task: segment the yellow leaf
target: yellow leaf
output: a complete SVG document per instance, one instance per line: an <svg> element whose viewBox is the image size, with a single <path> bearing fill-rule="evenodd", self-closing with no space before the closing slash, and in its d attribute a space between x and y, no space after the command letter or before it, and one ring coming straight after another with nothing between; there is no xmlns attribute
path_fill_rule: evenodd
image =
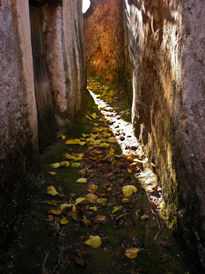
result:
<svg viewBox="0 0 205 274"><path fill-rule="evenodd" d="M84 242L85 244L93 248L99 248L102 244L102 242L100 236L96 235L97 236L91 235L90 235L88 240Z"/></svg>
<svg viewBox="0 0 205 274"><path fill-rule="evenodd" d="M106 140L110 143L117 143L117 141L115 137L111 137Z"/></svg>
<svg viewBox="0 0 205 274"><path fill-rule="evenodd" d="M72 212L75 212L73 213L77 212L76 205L73 205L72 208Z"/></svg>
<svg viewBox="0 0 205 274"><path fill-rule="evenodd" d="M48 172L49 174L53 176L56 175L56 172Z"/></svg>
<svg viewBox="0 0 205 274"><path fill-rule="evenodd" d="M103 206L106 206L107 204L108 199L106 198L99 198L97 199L97 203L98 203Z"/></svg>
<svg viewBox="0 0 205 274"><path fill-rule="evenodd" d="M64 217L60 219L60 224L63 225L70 223L69 222L66 217Z"/></svg>
<svg viewBox="0 0 205 274"><path fill-rule="evenodd" d="M129 203L129 199L127 198L123 198L122 201L123 204L125 204Z"/></svg>
<svg viewBox="0 0 205 274"><path fill-rule="evenodd" d="M68 161L63 161L59 163L61 167L68 167L70 165Z"/></svg>
<svg viewBox="0 0 205 274"><path fill-rule="evenodd" d="M97 211L97 207L94 206L94 207L87 206L86 209L87 210Z"/></svg>
<svg viewBox="0 0 205 274"><path fill-rule="evenodd" d="M98 187L97 185L91 184L89 185L88 186L87 191L91 193L95 193L97 191Z"/></svg>
<svg viewBox="0 0 205 274"><path fill-rule="evenodd" d="M79 139L72 139L68 140L64 143L67 144L80 144L81 142L81 140Z"/></svg>
<svg viewBox="0 0 205 274"><path fill-rule="evenodd" d="M107 223L107 217L103 215L97 215L94 220L95 222L105 224Z"/></svg>
<svg viewBox="0 0 205 274"><path fill-rule="evenodd" d="M53 196L54 196L58 195L58 193L55 188L54 186L51 186L47 187L47 194L49 194Z"/></svg>
<svg viewBox="0 0 205 274"><path fill-rule="evenodd" d="M80 197L75 200L75 205L77 205L85 201L87 199L83 197Z"/></svg>
<svg viewBox="0 0 205 274"><path fill-rule="evenodd" d="M102 143L98 145L100 146L99 147L103 148L107 148L111 145L107 143Z"/></svg>
<svg viewBox="0 0 205 274"><path fill-rule="evenodd" d="M108 156L111 157L115 155L115 151L111 146L110 149L108 153Z"/></svg>
<svg viewBox="0 0 205 274"><path fill-rule="evenodd" d="M60 166L60 164L58 163L54 163L49 165L53 168L59 168Z"/></svg>
<svg viewBox="0 0 205 274"><path fill-rule="evenodd" d="M112 213L114 213L118 211L119 209L119 207L118 206L114 206L113 211L112 209Z"/></svg>
<svg viewBox="0 0 205 274"><path fill-rule="evenodd" d="M127 169L128 173L131 174L132 173L132 169Z"/></svg>
<svg viewBox="0 0 205 274"><path fill-rule="evenodd" d="M98 198L95 194L91 193L90 193L85 196L85 197L87 201L91 203L95 203Z"/></svg>
<svg viewBox="0 0 205 274"><path fill-rule="evenodd" d="M136 258L138 254L141 250L142 249L136 248L128 248L125 253L125 255L127 258L132 259Z"/></svg>
<svg viewBox="0 0 205 274"><path fill-rule="evenodd" d="M72 163L71 166L75 168L81 167L79 166L82 164L79 163Z"/></svg>
<svg viewBox="0 0 205 274"><path fill-rule="evenodd" d="M132 194L137 192L137 188L133 185L127 185L123 187L122 186L122 191L124 196L126 197L130 197Z"/></svg>
<svg viewBox="0 0 205 274"><path fill-rule="evenodd" d="M84 154L80 154L72 159L75 161L81 161L83 158Z"/></svg>
<svg viewBox="0 0 205 274"><path fill-rule="evenodd" d="M80 183L87 183L87 178L80 178L75 182Z"/></svg>
<svg viewBox="0 0 205 274"><path fill-rule="evenodd" d="M53 205L53 206L57 205L57 202L54 200L52 200L48 202L49 205Z"/></svg>
<svg viewBox="0 0 205 274"><path fill-rule="evenodd" d="M92 113L91 115L93 119L97 119L97 117L98 117L96 113Z"/></svg>
<svg viewBox="0 0 205 274"><path fill-rule="evenodd" d="M63 210L62 209L58 207L58 208L49 209L48 212L50 214L57 215L61 215L61 214Z"/></svg>
<svg viewBox="0 0 205 274"><path fill-rule="evenodd" d="M80 145L83 146L87 143L85 142L80 142Z"/></svg>
<svg viewBox="0 0 205 274"><path fill-rule="evenodd" d="M90 120L92 120L92 118L87 115L85 116Z"/></svg>
<svg viewBox="0 0 205 274"><path fill-rule="evenodd" d="M65 140L66 137L63 135L61 137L62 140Z"/></svg>
<svg viewBox="0 0 205 274"><path fill-rule="evenodd" d="M65 208L69 208L73 206L72 204L62 203L64 204L61 204L59 208L63 211Z"/></svg>

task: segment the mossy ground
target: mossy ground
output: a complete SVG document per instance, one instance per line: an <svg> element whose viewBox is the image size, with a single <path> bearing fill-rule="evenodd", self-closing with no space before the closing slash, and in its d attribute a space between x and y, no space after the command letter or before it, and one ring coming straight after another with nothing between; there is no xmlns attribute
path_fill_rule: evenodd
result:
<svg viewBox="0 0 205 274"><path fill-rule="evenodd" d="M115 157L121 153L120 147L115 143L110 145L115 150L115 154L108 157L110 148L97 148L88 143L86 137L82 137L82 133L93 134L93 128L98 128L100 133L95 136L97 140L105 139L103 142L108 142L102 135L106 132L111 134L105 121L92 101L86 113L91 119L85 117L76 128L66 139L79 138L83 141L87 141L87 145L66 145L64 140L60 139L41 156L41 167L40 182L46 182L33 190L29 197L30 203L21 220L18 233L7 251L7 262L4 266L4 273L26 274L47 273L87 273L92 274L125 273L151 273L155 274L168 273L190 273L184 259L184 255L179 249L172 235L158 215L153 205L148 201L146 193L134 176L136 171L128 172L131 162L123 157ZM97 195L109 199L106 206L84 203L77 205L77 212L73 216L71 211L65 211L60 215L48 217L48 210L56 206L48 205L48 201L55 200L58 206L63 203L73 203L77 197L84 197L88 192L86 186L91 183L98 186ZM55 170L51 168L50 164L66 160L64 153L84 153L80 169L71 167L61 167ZM122 203L122 186L131 184L137 187L138 191L131 196L127 204ZM99 235L102 239L102 246L96 249L87 246L83 243L88 239L89 235ZM125 250L129 247L141 248L141 251L135 259L129 259L125 257ZM57 198L46 194L46 187L53 185L60 194ZM97 215L106 216L107 222L103 224L94 221ZM80 184L75 181L81 177L87 177L88 184ZM63 226L59 222L64 215L70 222ZM88 210L86 206L97 206L97 211ZM81 220L85 218L91 221L87 226ZM114 206L118 206L119 210L112 214ZM98 115L97 119L91 118L92 113ZM51 176L48 172L55 171L57 175ZM148 217L146 221L140 218L146 214ZM87 168L89 172L85 174L82 170Z"/></svg>

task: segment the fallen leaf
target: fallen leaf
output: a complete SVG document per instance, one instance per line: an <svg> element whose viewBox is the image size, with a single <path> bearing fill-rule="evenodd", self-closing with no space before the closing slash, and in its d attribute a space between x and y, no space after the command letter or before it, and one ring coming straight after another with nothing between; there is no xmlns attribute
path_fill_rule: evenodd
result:
<svg viewBox="0 0 205 274"><path fill-rule="evenodd" d="M75 182L80 183L87 183L87 178L80 178Z"/></svg>
<svg viewBox="0 0 205 274"><path fill-rule="evenodd" d="M98 208L96 206L92 207L90 206L86 206L86 208L84 209L88 210L97 211Z"/></svg>
<svg viewBox="0 0 205 274"><path fill-rule="evenodd" d="M52 215L48 215L48 219L50 223L51 222L55 219L54 218Z"/></svg>
<svg viewBox="0 0 205 274"><path fill-rule="evenodd" d="M79 168L81 164L79 163L72 163L71 166L75 168Z"/></svg>
<svg viewBox="0 0 205 274"><path fill-rule="evenodd" d="M112 143L117 143L117 141L115 137L111 137L107 139L107 142Z"/></svg>
<svg viewBox="0 0 205 274"><path fill-rule="evenodd" d="M106 198L98 198L97 201L97 203L103 206L106 206L108 201L108 199Z"/></svg>
<svg viewBox="0 0 205 274"><path fill-rule="evenodd" d="M83 216L83 219L80 220L87 226L91 224L91 221L89 219L88 220L86 216Z"/></svg>
<svg viewBox="0 0 205 274"><path fill-rule="evenodd" d="M58 193L55 188L54 186L51 186L47 187L47 194L49 194L53 196L54 196L58 195Z"/></svg>
<svg viewBox="0 0 205 274"><path fill-rule="evenodd" d="M91 203L95 203L97 201L98 197L98 196L92 193L90 193L85 196L85 197L87 201Z"/></svg>
<svg viewBox="0 0 205 274"><path fill-rule="evenodd" d="M86 265L86 263L84 259L83 258L75 257L75 263L78 265L82 266L82 267Z"/></svg>
<svg viewBox="0 0 205 274"><path fill-rule="evenodd" d="M63 161L59 163L61 167L67 167L71 164L67 161Z"/></svg>
<svg viewBox="0 0 205 274"><path fill-rule="evenodd" d="M49 209L48 212L49 214L58 215L62 215L60 214L64 211L62 209L58 207L58 208Z"/></svg>
<svg viewBox="0 0 205 274"><path fill-rule="evenodd" d="M90 235L88 240L84 242L85 244L93 248L99 248L102 244L102 242L100 236L96 235L97 236L93 235Z"/></svg>
<svg viewBox="0 0 205 274"><path fill-rule="evenodd" d="M107 148L111 145L110 144L106 143L101 143L100 142L99 147L103 148Z"/></svg>
<svg viewBox="0 0 205 274"><path fill-rule="evenodd" d="M56 175L56 172L48 172L48 174L52 175L52 176Z"/></svg>
<svg viewBox="0 0 205 274"><path fill-rule="evenodd" d="M123 198L122 201L123 204L126 204L130 202L131 201L127 198Z"/></svg>
<svg viewBox="0 0 205 274"><path fill-rule="evenodd" d="M50 205L56 206L57 204L58 203L54 200L52 200L47 203Z"/></svg>
<svg viewBox="0 0 205 274"><path fill-rule="evenodd" d="M132 194L137 192L137 188L133 185L127 185L123 187L122 186L122 191L124 196L126 197L130 197Z"/></svg>
<svg viewBox="0 0 205 274"><path fill-rule="evenodd" d="M112 213L114 213L118 211L119 209L119 207L118 206L114 206L113 211L112 209Z"/></svg>
<svg viewBox="0 0 205 274"><path fill-rule="evenodd" d="M67 144L80 144L81 142L81 140L79 139L72 139L68 140L64 143Z"/></svg>
<svg viewBox="0 0 205 274"><path fill-rule="evenodd" d="M94 194L97 190L98 188L98 186L93 184L89 184L87 190L89 192Z"/></svg>
<svg viewBox="0 0 205 274"><path fill-rule="evenodd" d="M60 223L61 225L65 225L69 223L69 222L66 217L64 217L60 219Z"/></svg>
<svg viewBox="0 0 205 274"><path fill-rule="evenodd" d="M149 216L145 214L142 216L141 216L140 220L145 221L151 218L149 217L151 216Z"/></svg>
<svg viewBox="0 0 205 274"><path fill-rule="evenodd" d="M107 222L107 217L102 215L97 215L94 220L94 222L101 223L102 224L106 224Z"/></svg>
<svg viewBox="0 0 205 274"><path fill-rule="evenodd" d="M128 248L125 253L125 255L127 258L132 259L136 258L138 254L141 250L142 249L136 248Z"/></svg>
<svg viewBox="0 0 205 274"><path fill-rule="evenodd" d="M75 200L75 205L77 205L85 201L87 199L83 197L80 197Z"/></svg>
<svg viewBox="0 0 205 274"><path fill-rule="evenodd" d="M58 163L54 163L49 165L51 166L51 167L56 169L57 168L61 167L60 166L60 164Z"/></svg>

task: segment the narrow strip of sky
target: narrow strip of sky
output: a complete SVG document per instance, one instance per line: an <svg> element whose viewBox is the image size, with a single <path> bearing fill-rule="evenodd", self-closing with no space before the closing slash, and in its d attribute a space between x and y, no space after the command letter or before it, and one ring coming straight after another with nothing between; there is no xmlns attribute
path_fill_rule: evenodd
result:
<svg viewBox="0 0 205 274"><path fill-rule="evenodd" d="M82 10L84 14L88 9L90 6L90 0L83 0L83 9Z"/></svg>

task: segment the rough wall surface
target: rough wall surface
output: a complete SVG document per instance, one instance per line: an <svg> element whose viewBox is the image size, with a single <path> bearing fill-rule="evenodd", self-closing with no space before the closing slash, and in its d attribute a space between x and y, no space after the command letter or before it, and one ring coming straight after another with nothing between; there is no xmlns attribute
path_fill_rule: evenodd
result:
<svg viewBox="0 0 205 274"><path fill-rule="evenodd" d="M127 76L127 60L126 51L127 51L125 27L124 24L125 20L124 9L124 0L91 0L91 5L87 12L84 15L84 30L85 52L86 65L89 71L103 78L113 82L119 81L123 82Z"/></svg>
<svg viewBox="0 0 205 274"><path fill-rule="evenodd" d="M205 267L205 201L204 197L205 191L205 138L205 98L204 87L205 75L204 71L205 39L204 27L205 23L204 15L205 7L204 2L191 0L186 1L172 0L168 1L162 0L129 0L129 7L128 18L130 49L133 67L133 87L134 91L133 104L133 123L135 127L137 136L141 139L151 160L155 164L162 188L162 192L166 203L166 211L169 217L170 224L175 225L178 221L178 228L189 249L200 257L202 263Z"/></svg>
<svg viewBox="0 0 205 274"><path fill-rule="evenodd" d="M7 190L8 184L2 184L12 182L12 178L16 178L19 173L22 173L29 164L36 153L38 145L37 136L37 123L36 106L34 92L33 71L30 30L28 2L26 0L16 1L11 1L2 0L0 6L0 64L1 62L0 71L1 80L0 83L0 164L1 186L1 194Z"/></svg>
<svg viewBox="0 0 205 274"><path fill-rule="evenodd" d="M54 136L55 126L52 122L52 113L55 114L56 121L58 125L58 130L63 131L69 129L72 119L80 110L82 105L83 95L85 88L84 58L83 51L82 20L82 3L79 1L49 1L40 5L37 1L32 1L30 7L32 34L32 44L34 60L35 84L38 111L41 122L38 126L47 129L48 140L52 136Z"/></svg>

